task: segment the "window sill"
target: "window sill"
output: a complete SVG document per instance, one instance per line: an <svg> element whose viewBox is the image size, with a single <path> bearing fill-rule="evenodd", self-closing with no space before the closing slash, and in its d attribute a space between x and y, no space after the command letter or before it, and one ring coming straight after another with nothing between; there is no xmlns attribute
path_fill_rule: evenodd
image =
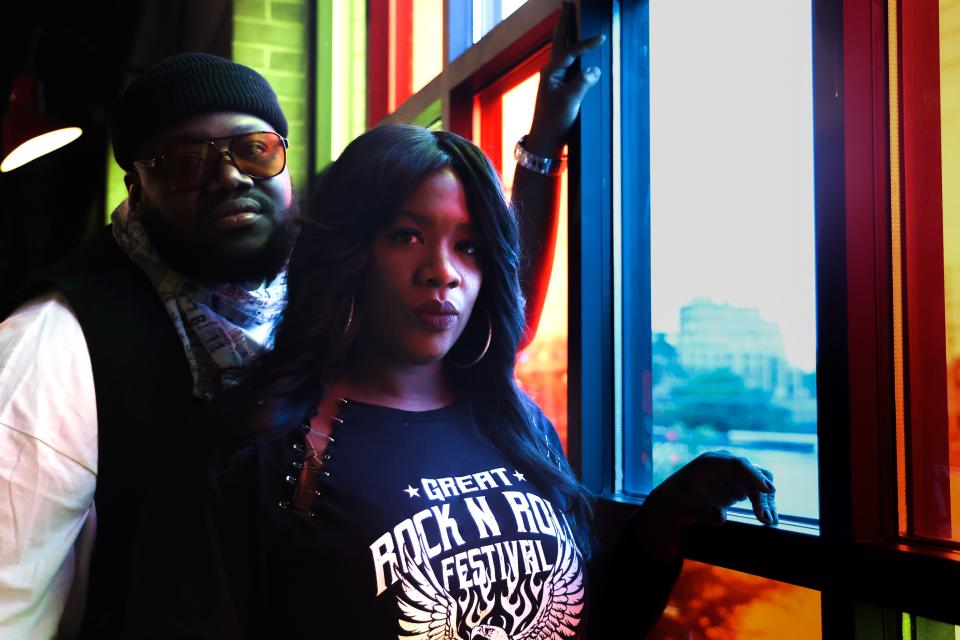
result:
<svg viewBox="0 0 960 640"><path fill-rule="evenodd" d="M960 551L942 546L898 543L838 541L825 538L816 523L785 518L775 527L761 526L749 512L728 513L728 523L718 526L700 525L689 527L683 535L682 551L685 558L817 590L824 596L836 597L920 615L952 624L960 624L960 614L953 585L960 584ZM643 498L606 495L597 497L597 520L609 526L624 522Z"/></svg>

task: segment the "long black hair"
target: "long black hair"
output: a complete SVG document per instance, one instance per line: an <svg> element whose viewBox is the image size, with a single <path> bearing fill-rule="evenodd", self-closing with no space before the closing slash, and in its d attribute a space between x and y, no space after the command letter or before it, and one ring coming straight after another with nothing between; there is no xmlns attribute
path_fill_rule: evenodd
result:
<svg viewBox="0 0 960 640"><path fill-rule="evenodd" d="M375 127L352 142L327 170L308 205L300 234L289 262L287 304L283 318L276 331L273 350L265 355L239 388L228 394L234 415L252 432L263 432L295 423L311 412L322 397L324 385L341 373L362 320L363 309L357 303L376 235L394 221L404 203L429 174L449 167L462 183L471 220L479 236L482 283L470 321L446 359L448 374L459 394L466 397L474 419L493 444L512 461L530 467L541 481L560 492L568 518L585 552L589 552L590 497L559 452L552 448L536 407L516 386L514 368L517 351L525 332L524 300L519 281L520 252L518 219L505 198L498 174L480 148L456 134L405 125ZM450 361L468 364L481 352L488 332L488 318L493 338L485 356L469 370L449 365Z"/></svg>

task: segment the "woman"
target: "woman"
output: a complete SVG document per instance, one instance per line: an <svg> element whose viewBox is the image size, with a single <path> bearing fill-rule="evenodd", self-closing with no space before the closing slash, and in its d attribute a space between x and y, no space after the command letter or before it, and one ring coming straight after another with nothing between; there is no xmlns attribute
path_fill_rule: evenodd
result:
<svg viewBox="0 0 960 640"><path fill-rule="evenodd" d="M589 605L611 602L586 566L592 555L590 499L567 465L552 425L514 382L514 360L525 330L517 220L506 203L495 170L479 149L455 134L399 125L376 128L351 143L326 175L290 261L288 305L272 351L248 380L225 400L221 453L213 466L214 522L237 628L257 637L303 633L334 638L505 638L586 637ZM617 563L629 563L638 584L615 593L644 598L630 603L632 619L647 609L658 615L680 566L675 546L678 526L720 515L733 502L750 494L760 518L760 494L773 486L748 462L723 455L699 459L662 485L639 512L616 551Z"/></svg>

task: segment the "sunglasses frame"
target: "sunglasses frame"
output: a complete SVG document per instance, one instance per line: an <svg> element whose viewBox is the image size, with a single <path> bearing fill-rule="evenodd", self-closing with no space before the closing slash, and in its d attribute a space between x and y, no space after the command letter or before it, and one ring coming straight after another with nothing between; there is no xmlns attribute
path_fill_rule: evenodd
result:
<svg viewBox="0 0 960 640"><path fill-rule="evenodd" d="M289 147L288 139L273 131L252 131L211 139L179 142L170 146L162 153L152 158L133 162L133 166L137 168L162 170L163 162L172 149L185 144L206 144L214 148L215 156L221 160L226 159L243 175L255 180L263 180L272 178L282 173L286 166L287 158L286 151ZM266 134L278 137L282 145L283 163L277 172L269 176L255 176L248 173L240 167L231 149L234 140L256 134ZM176 188L168 183L168 188L172 191L191 191L200 189L209 179L211 171L207 169L198 176L199 183L195 186L186 188ZM217 142L230 140L224 149ZM208 157L205 161L205 166L210 167L212 162ZM167 179L165 174L163 179Z"/></svg>

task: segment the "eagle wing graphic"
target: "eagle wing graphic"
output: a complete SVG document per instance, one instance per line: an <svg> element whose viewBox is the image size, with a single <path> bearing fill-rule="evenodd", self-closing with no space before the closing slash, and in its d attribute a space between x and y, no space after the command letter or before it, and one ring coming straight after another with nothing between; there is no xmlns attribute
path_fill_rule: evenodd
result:
<svg viewBox="0 0 960 640"><path fill-rule="evenodd" d="M463 640L457 633L457 603L440 584L433 570L426 550L421 542L422 570L414 561L406 547L402 548L409 572L400 572L403 594L397 596L399 607L404 617L398 621L405 633L399 636L399 640L411 639L422 640Z"/></svg>
<svg viewBox="0 0 960 640"><path fill-rule="evenodd" d="M584 578L580 563L579 553L575 545L566 535L561 534L557 536L558 548L554 566L544 580L538 611L528 625L514 636L515 640L551 640L574 637L580 620L580 615L584 606Z"/></svg>

